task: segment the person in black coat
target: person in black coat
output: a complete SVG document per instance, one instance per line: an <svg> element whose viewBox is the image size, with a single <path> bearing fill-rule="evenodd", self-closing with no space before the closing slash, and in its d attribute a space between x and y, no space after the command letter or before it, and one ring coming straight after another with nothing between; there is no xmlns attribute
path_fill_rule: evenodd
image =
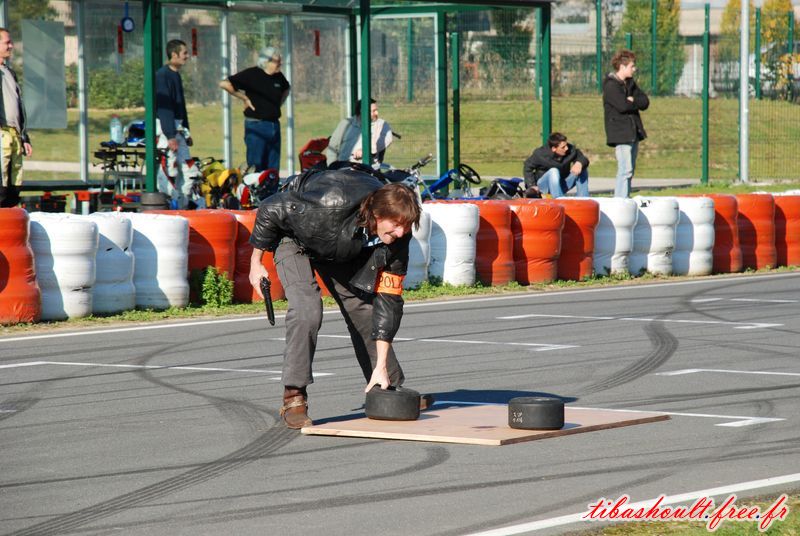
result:
<svg viewBox="0 0 800 536"><path fill-rule="evenodd" d="M549 136L547 145L537 148L526 160L523 167L523 175L528 191L537 190L541 194L550 193L554 199L560 197L573 188L577 186L577 197L589 197L588 182L588 171L589 161L578 148L571 144L567 143L567 137L560 132L554 132Z"/></svg>
<svg viewBox="0 0 800 536"><path fill-rule="evenodd" d="M603 83L604 122L608 145L614 147L618 165L615 189L615 197L629 197L632 179L636 163L639 142L647 138L640 115L640 111L648 110L649 98L638 86L633 78L636 69L634 52L624 49L617 52L612 59L613 72L607 75Z"/></svg>
<svg viewBox="0 0 800 536"><path fill-rule="evenodd" d="M266 199L260 205L250 240L254 248L250 266L249 281L260 295L260 278L269 277L262 263L263 251L274 251L274 261L288 301L283 373L284 395L280 414L288 428L297 429L312 423L307 414L307 385L313 383L312 364L323 314L319 285L315 277L316 271L339 306L348 328L357 359L367 382L366 392L377 384L384 388L401 385L405 377L392 349L392 342L399 327L403 311L402 282L407 270L412 226L419 226L421 210L415 193L405 185L397 183L385 185L373 176L358 170L345 168L334 170L308 170L290 182L285 190Z"/></svg>

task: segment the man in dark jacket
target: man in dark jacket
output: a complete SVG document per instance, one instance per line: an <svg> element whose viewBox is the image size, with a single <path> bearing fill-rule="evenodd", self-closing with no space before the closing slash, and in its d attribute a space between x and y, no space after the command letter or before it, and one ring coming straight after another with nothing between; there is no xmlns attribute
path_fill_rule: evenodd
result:
<svg viewBox="0 0 800 536"><path fill-rule="evenodd" d="M281 414L288 428L300 428L311 424L307 411L307 385L313 383L312 366L318 333L322 320L320 289L314 274L315 269L337 303L345 319L357 358L367 383L366 392L376 385L385 388L402 384L404 376L390 344L399 328L403 310L402 282L407 270L412 225L419 225L421 209L414 192L402 184L383 185L379 180L363 172L347 168L334 170L309 170L292 181L286 190L270 197L260 205L250 241L254 247L249 277L251 283L260 295L260 279L268 276L261 261L264 250L274 251L274 261L288 301L286 320L286 342L282 380L284 391Z"/></svg>
<svg viewBox="0 0 800 536"><path fill-rule="evenodd" d="M614 147L618 165L615 190L615 197L629 197L632 179L636 163L639 142L647 137L639 112L649 108L649 99L632 78L636 70L634 53L624 49L617 52L612 59L613 72L606 77L603 83L604 122L608 145Z"/></svg>
<svg viewBox="0 0 800 536"><path fill-rule="evenodd" d="M157 129L157 148L166 150L167 161L165 167L159 167L157 182L158 189L173 199L180 208L187 208L193 184L187 162L190 158L189 148L193 143L189 130L189 123L180 71L190 58L186 42L176 39L168 42L166 46L167 63L156 71L155 78Z"/></svg>
<svg viewBox="0 0 800 536"><path fill-rule="evenodd" d="M526 159L523 168L523 174L526 186L545 194L550 193L553 198L563 197L566 192L577 186L576 195L580 197L588 197L588 171L589 161L580 150L573 145L567 143L567 137L559 132L554 132L549 136L547 145L535 149L531 156Z"/></svg>

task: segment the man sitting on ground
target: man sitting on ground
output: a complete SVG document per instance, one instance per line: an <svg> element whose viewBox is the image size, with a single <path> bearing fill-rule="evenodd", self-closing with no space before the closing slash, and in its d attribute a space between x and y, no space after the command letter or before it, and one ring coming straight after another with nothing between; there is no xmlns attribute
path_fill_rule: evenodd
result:
<svg viewBox="0 0 800 536"><path fill-rule="evenodd" d="M523 168L523 174L527 188L545 194L549 193L554 198L562 197L570 190L576 186L576 196L581 197L588 197L588 171L589 161L578 148L567 142L567 137L559 132L554 132L549 136L547 145L535 149L531 156L526 159Z"/></svg>

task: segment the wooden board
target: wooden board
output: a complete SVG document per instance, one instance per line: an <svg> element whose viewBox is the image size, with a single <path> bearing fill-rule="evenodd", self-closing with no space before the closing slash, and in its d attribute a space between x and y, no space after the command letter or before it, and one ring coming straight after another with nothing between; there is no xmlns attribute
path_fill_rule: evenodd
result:
<svg viewBox="0 0 800 536"><path fill-rule="evenodd" d="M319 435L457 443L497 446L533 440L660 421L669 419L668 415L656 413L565 407L565 426L559 430L521 430L508 427L508 405L475 405L466 407L450 407L438 410L434 409L423 412L417 421L387 421L373 420L361 416L324 423L303 428L301 432L307 435Z"/></svg>

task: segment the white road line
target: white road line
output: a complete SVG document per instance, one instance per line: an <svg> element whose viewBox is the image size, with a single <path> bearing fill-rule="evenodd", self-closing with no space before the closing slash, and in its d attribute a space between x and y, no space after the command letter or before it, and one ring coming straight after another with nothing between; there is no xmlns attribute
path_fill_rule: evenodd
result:
<svg viewBox="0 0 800 536"><path fill-rule="evenodd" d="M10 410L0 409L0 413L14 413L18 410Z"/></svg>
<svg viewBox="0 0 800 536"><path fill-rule="evenodd" d="M394 342L419 342L442 343L473 344L494 345L515 346L534 347L538 349L534 351L546 351L560 349L576 348L579 346L571 345L561 345L541 343L498 342L492 341L458 340L460 339L436 339L414 338L409 338L395 337ZM319 337L338 338L349 339L349 335L319 335Z"/></svg>
<svg viewBox="0 0 800 536"><path fill-rule="evenodd" d="M664 497L661 505L680 504L687 503L701 498L723 496L744 491L767 488L800 482L800 473L795 473L775 477L739 483L713 488L688 492ZM587 503L587 511L555 517L471 534L466 536L508 536L558 527L583 522L585 529L594 524L583 517L589 512ZM638 509L651 507L658 498L646 500L635 503L626 504L626 508ZM604 491L603 495L609 495L608 491Z"/></svg>
<svg viewBox="0 0 800 536"><path fill-rule="evenodd" d="M691 300L691 303L704 303L720 301L748 302L757 303L798 303L798 300L774 299L766 299L744 298L698 298Z"/></svg>
<svg viewBox="0 0 800 536"><path fill-rule="evenodd" d="M280 375L282 371L258 369L235 369L208 367L143 365L119 364L89 363L91 362L69 362L47 361L38 361L9 365L5 365L4 368L24 367L35 365L53 365L70 366L93 367L103 367L133 369L166 370L183 370L205 372L229 372L244 373L275 374ZM318 373L316 372L312 374L316 377L331 376L336 373Z"/></svg>
<svg viewBox="0 0 800 536"><path fill-rule="evenodd" d="M767 303L796 303L799 301L797 300L773 299L761 299L739 298L733 298L729 301L744 302Z"/></svg>
<svg viewBox="0 0 800 536"><path fill-rule="evenodd" d="M595 409L604 411L617 412L648 413L657 413L667 415L703 418L724 419L737 419L733 422L716 424L715 426L726 427L741 427L760 424L783 421L787 419L783 418L775 418L728 415L675 412L655 410L651 411L644 410L624 409L590 408L586 407L575 407L575 409Z"/></svg>
<svg viewBox="0 0 800 536"><path fill-rule="evenodd" d="M528 318L551 318L574 319L597 320L631 321L654 322L677 323L705 324L726 325L732 326L736 329L754 329L784 326L783 324L771 323L745 322L712 321L698 320L664 319L596 316L568 315L536 314L525 314L519 315L496 317L499 320L514 320Z"/></svg>
<svg viewBox="0 0 800 536"><path fill-rule="evenodd" d="M780 376L800 377L800 373L779 372L761 371L745 371L737 370L715 369L707 369L695 368L693 369L683 369L679 370L655 373L654 375L667 376L675 376L682 375L705 372L715 373L734 374L763 375Z"/></svg>
<svg viewBox="0 0 800 536"><path fill-rule="evenodd" d="M504 301L509 301L526 299L533 300L582 294L588 294L612 292L616 291L625 292L680 286L692 286L730 281L730 280L773 279L792 277L798 277L799 273L752 275L748 276L736 275L699 280L668 282L663 283L655 282L644 285L638 285L581 289L550 292L513 294L505 296L496 296L420 302L408 302L403 306L407 309ZM199 321L191 321L176 323L139 325L139 326L98 330L56 333L5 338L0 338L1 343L67 337L83 336L163 329L253 321L266 322L264 315ZM324 314L340 314L339 310L327 310ZM276 319L284 318L286 315L276 315Z"/></svg>
<svg viewBox="0 0 800 536"><path fill-rule="evenodd" d="M0 365L0 369L10 368L14 368L40 365L46 363L43 361L36 361L32 362L18 363L4 365Z"/></svg>

